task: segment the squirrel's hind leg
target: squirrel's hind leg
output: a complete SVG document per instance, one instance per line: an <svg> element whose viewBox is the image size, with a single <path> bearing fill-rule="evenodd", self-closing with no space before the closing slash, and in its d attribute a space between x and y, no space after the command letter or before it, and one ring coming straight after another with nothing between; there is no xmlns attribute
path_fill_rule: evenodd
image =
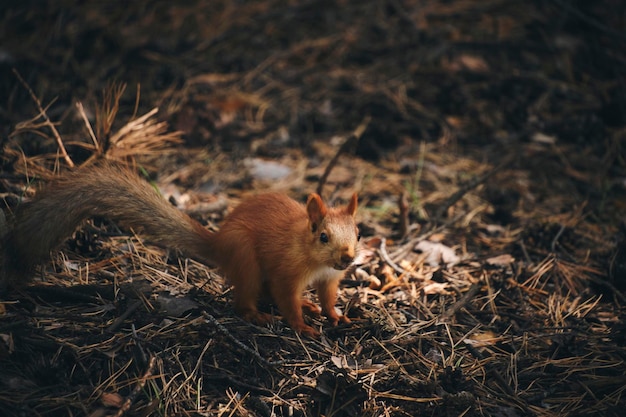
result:
<svg viewBox="0 0 626 417"><path fill-rule="evenodd" d="M234 286L234 294L233 298L234 308L237 314L241 316L244 320L252 322L259 325L264 325L270 323L273 319L272 314L263 313L258 310L258 303L263 290L263 282L260 268L254 260L247 263L241 263L233 265L223 265L222 269L228 279Z"/></svg>

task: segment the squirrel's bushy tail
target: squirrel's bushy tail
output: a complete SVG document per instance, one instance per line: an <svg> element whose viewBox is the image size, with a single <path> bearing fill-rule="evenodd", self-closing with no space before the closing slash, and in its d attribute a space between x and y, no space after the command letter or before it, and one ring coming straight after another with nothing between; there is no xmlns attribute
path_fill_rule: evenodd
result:
<svg viewBox="0 0 626 417"><path fill-rule="evenodd" d="M87 218L95 216L105 217L145 235L152 241L165 246L179 249L189 256L200 259L208 260L214 236L200 224L162 198L150 184L128 169L111 163L99 163L60 177L41 190L32 201L25 203L19 207L12 222L8 220L2 243L2 267L0 285L15 285L28 278L35 266L49 258L49 254Z"/></svg>

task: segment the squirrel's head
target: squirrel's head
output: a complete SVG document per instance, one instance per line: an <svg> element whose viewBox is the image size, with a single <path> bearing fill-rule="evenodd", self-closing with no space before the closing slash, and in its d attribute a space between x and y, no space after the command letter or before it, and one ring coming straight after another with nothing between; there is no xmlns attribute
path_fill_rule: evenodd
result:
<svg viewBox="0 0 626 417"><path fill-rule="evenodd" d="M355 219L357 208L357 194L353 194L351 199L347 206L336 208L328 208L317 193L312 193L308 198L306 207L309 221L309 229L314 247L313 252L320 262L337 270L345 270L352 264L356 256L357 246L360 236Z"/></svg>

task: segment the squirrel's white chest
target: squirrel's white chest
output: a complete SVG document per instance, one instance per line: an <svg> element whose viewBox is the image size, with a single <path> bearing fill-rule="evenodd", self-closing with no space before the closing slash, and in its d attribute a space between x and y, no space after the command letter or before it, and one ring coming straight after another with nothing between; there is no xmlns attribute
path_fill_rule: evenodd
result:
<svg viewBox="0 0 626 417"><path fill-rule="evenodd" d="M339 271L333 268L325 266L322 266L312 271L308 278L308 284L312 284L316 282L320 282L324 281L333 280L339 278L345 271Z"/></svg>

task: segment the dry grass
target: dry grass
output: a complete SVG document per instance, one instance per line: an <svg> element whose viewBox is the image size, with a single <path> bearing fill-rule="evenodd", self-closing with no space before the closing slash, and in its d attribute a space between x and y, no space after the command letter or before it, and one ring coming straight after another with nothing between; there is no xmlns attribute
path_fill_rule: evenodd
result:
<svg viewBox="0 0 626 417"><path fill-rule="evenodd" d="M321 184L329 199L343 199L354 190L360 193L359 220L364 239L359 266L344 279L337 304L354 322L331 329L323 320L312 322L324 330L321 340L302 339L279 320L264 328L243 321L232 311L229 287L217 271L157 247L103 219L93 219L67 241L24 292L5 294L0 303L0 404L7 415L67 415L340 416L619 415L625 405L626 369L623 281L615 273L623 263L618 225L623 215L624 123L611 125L599 110L623 78L579 57L593 51L605 63L624 59L619 36L608 22L554 56L552 39L574 35L554 29L553 19L572 24L559 1L546 6L485 2L388 1L382 5L347 2L340 7L300 1L280 8L270 0L253 4L221 2L150 8L143 2L105 12L99 2L86 2L68 18L85 37L87 26L120 43L109 56L105 41L93 45L104 59L72 62L92 88L52 84L54 75L43 71L15 78L17 119L3 142L2 194L9 211L34 192L30 178L46 179L96 158L116 159L160 172L155 184L211 228L222 220L226 205L265 188L279 188L300 199ZM242 159L271 159L291 169L291 176L270 182L254 177ZM144 70L140 94L110 80L113 69L135 63ZM61 111L51 93L72 90ZM111 19L124 24L119 40L108 29ZM356 139L356 152L340 147L347 136ZM55 63L31 41L24 47ZM74 56L55 43L58 55ZM58 24L54 37L68 36Z"/></svg>

